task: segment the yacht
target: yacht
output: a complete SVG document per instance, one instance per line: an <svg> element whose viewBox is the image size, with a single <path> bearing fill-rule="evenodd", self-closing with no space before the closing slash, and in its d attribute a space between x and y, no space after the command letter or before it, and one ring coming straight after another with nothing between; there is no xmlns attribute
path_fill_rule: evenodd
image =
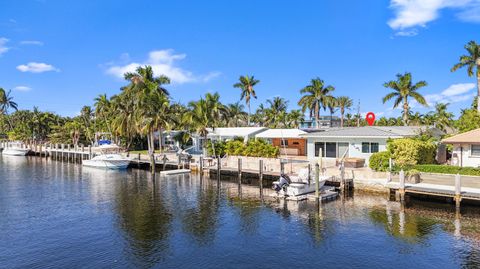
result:
<svg viewBox="0 0 480 269"><path fill-rule="evenodd" d="M92 149L94 151L100 152L100 154L96 156L89 160L83 160L82 163L83 166L94 167L98 168L111 169L125 169L130 165L131 159L123 156L119 154L120 148L116 145L110 144L108 145L102 145Z"/></svg>

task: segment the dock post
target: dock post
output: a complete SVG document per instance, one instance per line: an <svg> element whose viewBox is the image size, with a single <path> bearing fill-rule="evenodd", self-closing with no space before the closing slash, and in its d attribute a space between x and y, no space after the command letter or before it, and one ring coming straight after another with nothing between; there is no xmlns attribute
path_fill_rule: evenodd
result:
<svg viewBox="0 0 480 269"><path fill-rule="evenodd" d="M399 188L400 200L401 202L405 201L405 174L403 168L399 173Z"/></svg>
<svg viewBox="0 0 480 269"><path fill-rule="evenodd" d="M461 200L462 200L461 193L461 177L459 173L458 172L455 176L455 203L457 208L460 208Z"/></svg>
<svg viewBox="0 0 480 269"><path fill-rule="evenodd" d="M199 169L200 175L203 175L203 167L204 163L203 156L200 156L199 161Z"/></svg>
<svg viewBox="0 0 480 269"><path fill-rule="evenodd" d="M260 197L263 198L263 161L261 158L259 161L259 181L260 193Z"/></svg>
<svg viewBox="0 0 480 269"><path fill-rule="evenodd" d="M280 174L283 175L285 171L284 165L284 161L283 163L282 159L280 159Z"/></svg>
<svg viewBox="0 0 480 269"><path fill-rule="evenodd" d="M315 164L315 196L317 201L321 201L319 200L320 196L319 184L320 170L320 166L317 162L317 164Z"/></svg>
<svg viewBox="0 0 480 269"><path fill-rule="evenodd" d="M65 145L63 144L61 144L61 157L62 163L64 160L64 153Z"/></svg>
<svg viewBox="0 0 480 269"><path fill-rule="evenodd" d="M345 194L347 189L348 189L347 185L345 181L345 176L344 165L344 161L342 161L340 165L340 176L341 180L340 181L340 187L343 193Z"/></svg>
<svg viewBox="0 0 480 269"><path fill-rule="evenodd" d="M90 145L88 146L89 154L89 159L92 159L92 146Z"/></svg>
<svg viewBox="0 0 480 269"><path fill-rule="evenodd" d="M238 158L238 184L240 185L242 181L242 159L240 158Z"/></svg>
<svg viewBox="0 0 480 269"><path fill-rule="evenodd" d="M308 185L312 184L311 183L311 165L309 162L308 167L308 178L307 176L308 181Z"/></svg>
<svg viewBox="0 0 480 269"><path fill-rule="evenodd" d="M219 184L220 181L221 165L221 158L219 155L217 158L217 180Z"/></svg>

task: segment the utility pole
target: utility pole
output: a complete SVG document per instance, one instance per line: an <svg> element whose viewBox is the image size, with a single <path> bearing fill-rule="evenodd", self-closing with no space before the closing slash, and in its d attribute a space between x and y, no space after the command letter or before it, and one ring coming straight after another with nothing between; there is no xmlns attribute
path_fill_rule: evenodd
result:
<svg viewBox="0 0 480 269"><path fill-rule="evenodd" d="M357 127L360 127L360 117L361 119L360 110L360 100L359 98L357 109Z"/></svg>

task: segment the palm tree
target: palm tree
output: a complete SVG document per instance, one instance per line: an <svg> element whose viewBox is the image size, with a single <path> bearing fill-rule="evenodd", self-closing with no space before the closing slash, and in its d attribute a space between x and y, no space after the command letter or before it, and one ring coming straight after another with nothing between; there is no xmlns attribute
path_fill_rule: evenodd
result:
<svg viewBox="0 0 480 269"><path fill-rule="evenodd" d="M140 67L133 73L129 72L124 75L125 79L131 83L124 88L124 92L131 95L135 100L136 127L139 132L147 136L148 152L150 156L151 166L152 171L154 171L154 152L155 148L154 141L154 133L155 129L160 130L160 139L163 121L159 120L159 116L169 105L168 91L161 86L170 83L170 79L167 77L162 75L158 77L155 77L151 66Z"/></svg>
<svg viewBox="0 0 480 269"><path fill-rule="evenodd" d="M248 115L244 110L244 106L239 102L237 102L232 104L228 104L225 108L224 118L224 122L225 126L232 127L236 127L243 126Z"/></svg>
<svg viewBox="0 0 480 269"><path fill-rule="evenodd" d="M288 101L287 101L283 98L277 96L272 99L267 100L267 105L268 103L269 107L265 112L266 112L266 121L268 125L272 128L278 128L279 126L284 120L286 116L286 112L288 105Z"/></svg>
<svg viewBox="0 0 480 269"><path fill-rule="evenodd" d="M103 121L108 131L108 132L112 133L112 132L109 120L109 114L110 116L112 106L110 101L107 97L106 94L100 94L99 96L94 99L95 101L95 105L94 103L95 109L95 113L96 117L101 118Z"/></svg>
<svg viewBox="0 0 480 269"><path fill-rule="evenodd" d="M474 69L476 69L477 85L477 96L480 97L480 45L473 41L471 41L464 46L468 53L467 55L463 55L459 57L459 62L452 67L451 70L453 72L463 67L467 67L467 73L469 77L474 76ZM477 98L477 111L480 112L480 98Z"/></svg>
<svg viewBox="0 0 480 269"><path fill-rule="evenodd" d="M3 88L0 88L0 115L5 115L6 117L8 114L8 110L11 109L18 110L18 105L17 103L13 101L13 97L11 96L10 95L11 91L6 92ZM13 129L12 123L10 121L7 116L7 120L7 121L9 125L10 129Z"/></svg>
<svg viewBox="0 0 480 269"><path fill-rule="evenodd" d="M410 108L408 100L409 96L415 99L418 103L427 107L427 103L425 99L422 95L418 93L418 90L423 87L427 86L427 82L423 81L420 81L414 84L413 85L411 73L407 72L404 74L397 74L397 80L388 81L382 85L386 88L389 88L395 90L382 98L384 104L391 99L395 97L393 109L399 106L399 104L403 102L403 124L406 126L408 123L408 117Z"/></svg>
<svg viewBox="0 0 480 269"><path fill-rule="evenodd" d="M409 120L410 124L414 126L418 126L422 125L424 116L418 112L415 113L410 115L409 116Z"/></svg>
<svg viewBox="0 0 480 269"><path fill-rule="evenodd" d="M300 128L300 124L304 121L304 113L300 110L291 110L290 113L287 114L287 126L285 127L292 128Z"/></svg>
<svg viewBox="0 0 480 269"><path fill-rule="evenodd" d="M245 99L246 104L248 108L248 112L247 123L249 127L250 125L250 116L251 112L250 103L251 97L255 98L256 99L257 97L255 91L253 87L260 82L260 81L254 78L254 76L250 76L246 75L247 76L240 76L239 81L239 82L234 84L233 87L242 89L241 90L241 100Z"/></svg>
<svg viewBox="0 0 480 269"><path fill-rule="evenodd" d="M441 103L437 103L435 106L435 112L434 110L433 115L435 122L435 126L440 129L444 131L446 131L449 126L450 128L453 124L453 113L447 111L448 105L450 104Z"/></svg>
<svg viewBox="0 0 480 269"><path fill-rule="evenodd" d="M350 109L353 104L353 100L347 96L341 96L336 98L337 101L337 105L340 109L341 121L341 127L344 127L344 117L345 111L346 109Z"/></svg>
<svg viewBox="0 0 480 269"><path fill-rule="evenodd" d="M302 107L302 111L310 110L310 117L315 117L317 128L319 127L320 108L325 109L332 97L330 94L335 88L329 85L327 86L324 85L324 81L319 78L314 78L316 79L312 79L310 85L305 86L305 87L299 91L303 95L297 104Z"/></svg>

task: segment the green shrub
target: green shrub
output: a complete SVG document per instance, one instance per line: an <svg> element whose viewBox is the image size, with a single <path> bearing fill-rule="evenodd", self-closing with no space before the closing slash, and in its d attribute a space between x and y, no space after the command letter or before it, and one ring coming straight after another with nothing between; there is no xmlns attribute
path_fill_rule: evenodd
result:
<svg viewBox="0 0 480 269"><path fill-rule="evenodd" d="M391 157L391 155L389 151L382 151L384 152L379 152L372 154L369 160L369 167L374 170L377 171L388 171L389 167L389 160Z"/></svg>
<svg viewBox="0 0 480 269"><path fill-rule="evenodd" d="M274 146L270 144L264 140L259 139L253 140L249 140L246 144L241 141L236 139L236 140L227 141L224 145L224 153L228 155L239 156L263 157L272 158L279 156L279 148Z"/></svg>
<svg viewBox="0 0 480 269"><path fill-rule="evenodd" d="M447 165L415 165L413 168L421 172L432 173L452 174L456 174L476 176L480 176L480 168L464 167L453 166Z"/></svg>
<svg viewBox="0 0 480 269"><path fill-rule="evenodd" d="M387 149L398 166L403 167L411 166L419 164L435 164L435 156L437 148L436 144L431 141L423 141L418 139L410 138L402 138L400 139L394 139L389 141L387 145Z"/></svg>
<svg viewBox="0 0 480 269"><path fill-rule="evenodd" d="M211 156L224 156L226 152L226 143L222 141L208 141L206 145L208 155Z"/></svg>

